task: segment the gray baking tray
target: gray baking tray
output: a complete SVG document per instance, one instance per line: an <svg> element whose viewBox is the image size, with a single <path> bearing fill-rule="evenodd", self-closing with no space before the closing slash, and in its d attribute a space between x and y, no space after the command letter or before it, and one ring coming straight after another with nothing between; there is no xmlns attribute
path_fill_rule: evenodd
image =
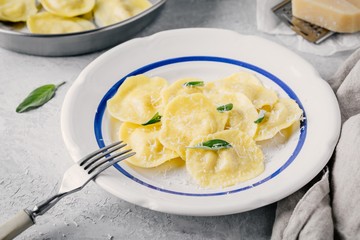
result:
<svg viewBox="0 0 360 240"><path fill-rule="evenodd" d="M137 15L116 24L87 31L65 34L34 34L10 28L6 23L0 23L0 47L17 52L42 56L67 56L78 55L97 51L109 48L127 40L146 26L156 17L164 5L167 0L154 0L151 7Z"/></svg>

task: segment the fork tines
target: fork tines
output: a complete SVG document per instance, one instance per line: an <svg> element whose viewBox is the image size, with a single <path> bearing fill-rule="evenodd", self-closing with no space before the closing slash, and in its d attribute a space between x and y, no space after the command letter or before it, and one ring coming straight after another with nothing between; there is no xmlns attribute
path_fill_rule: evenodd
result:
<svg viewBox="0 0 360 240"><path fill-rule="evenodd" d="M107 168L118 162L135 155L135 152L129 153L133 150L130 149L111 155L110 154L126 146L128 144L126 144L121 141L119 141L104 147L86 156L78 162L80 166L90 174L97 170L96 174L101 172L105 170Z"/></svg>

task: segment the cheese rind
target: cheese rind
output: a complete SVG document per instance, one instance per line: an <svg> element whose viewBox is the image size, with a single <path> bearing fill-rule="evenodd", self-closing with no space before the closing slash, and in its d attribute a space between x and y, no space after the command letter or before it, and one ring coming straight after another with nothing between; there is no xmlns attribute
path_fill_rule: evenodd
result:
<svg viewBox="0 0 360 240"><path fill-rule="evenodd" d="M294 16L301 19L311 23L325 28L335 32L350 33L360 31L360 1L356 0L341 0L343 1L335 0L292 0L292 11Z"/></svg>

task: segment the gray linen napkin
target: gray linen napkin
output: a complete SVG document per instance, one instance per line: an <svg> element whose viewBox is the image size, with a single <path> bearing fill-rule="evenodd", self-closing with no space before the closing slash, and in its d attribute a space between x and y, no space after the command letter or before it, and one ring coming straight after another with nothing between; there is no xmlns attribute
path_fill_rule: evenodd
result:
<svg viewBox="0 0 360 240"><path fill-rule="evenodd" d="M311 182L306 186L288 197L278 202L277 206L275 222L273 227L272 240L311 239L360 239L360 48L352 54L344 64L328 82L336 93L339 103L342 115L342 124L341 136L332 158L326 168Z"/></svg>

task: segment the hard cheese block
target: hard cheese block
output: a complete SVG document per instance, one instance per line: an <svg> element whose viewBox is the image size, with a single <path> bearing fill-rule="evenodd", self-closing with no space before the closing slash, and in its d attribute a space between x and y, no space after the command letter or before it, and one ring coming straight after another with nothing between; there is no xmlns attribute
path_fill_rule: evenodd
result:
<svg viewBox="0 0 360 240"><path fill-rule="evenodd" d="M336 32L351 33L355 32L360 31L360 0L292 0L292 7L293 15L298 18L333 31Z"/></svg>

